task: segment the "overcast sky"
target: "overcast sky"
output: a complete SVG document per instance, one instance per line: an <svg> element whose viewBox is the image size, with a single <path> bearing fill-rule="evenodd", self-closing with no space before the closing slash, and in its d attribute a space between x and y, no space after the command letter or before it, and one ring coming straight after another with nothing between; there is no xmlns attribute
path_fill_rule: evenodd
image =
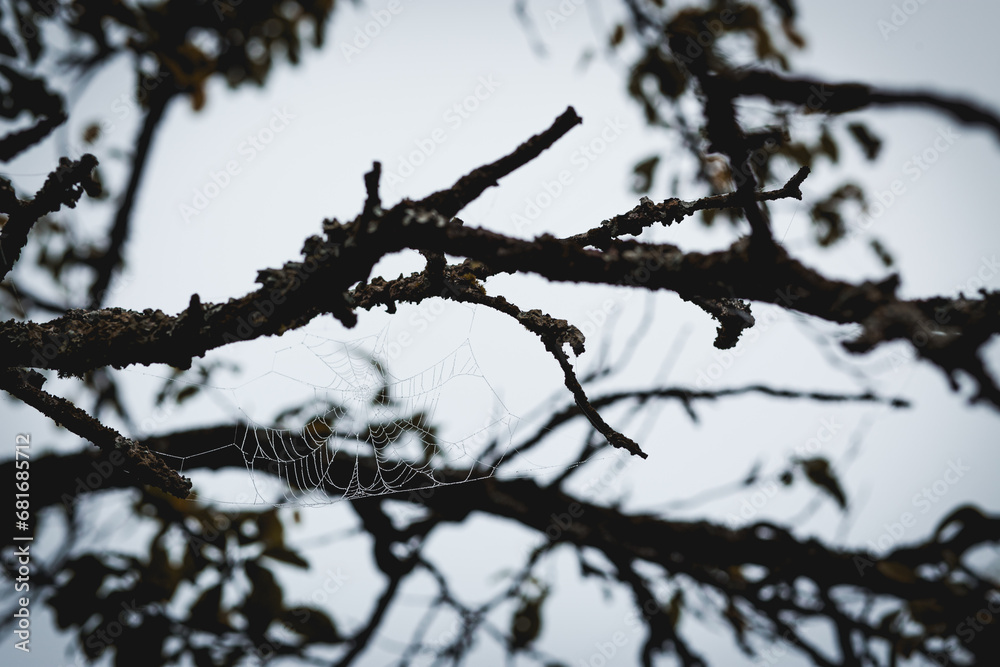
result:
<svg viewBox="0 0 1000 667"><path fill-rule="evenodd" d="M196 114L182 99L172 104L157 137L127 245L128 270L107 305L178 313L196 291L203 301L224 301L253 289L257 270L297 259L305 237L319 233L323 218L352 219L364 204L363 176L375 159L383 163L385 205L446 187L472 168L506 154L572 104L585 123L463 212L465 222L520 236L578 233L636 204L628 176L635 162L672 146L664 135L646 130L638 107L624 95L627 62L598 55L583 69L580 55L602 44L619 11L617 2L582 7L554 26L545 19L555 0L528 3L547 56L536 54L510 3L407 2L363 49L345 48L385 2L338 8L322 52L307 51L300 67L278 66L264 89L231 91L218 81L209 87L207 108ZM597 488L601 499L625 498L625 506L687 517L792 519L815 500L816 492L801 483L771 498L764 486L684 511L671 503L741 477L759 460L773 474L811 442L823 441L809 453L833 460L852 504L846 514L825 500L800 531L857 546L878 540L905 511L918 516L902 541L925 538L946 512L967 501L997 512L997 411L965 405L972 388L965 380L956 394L938 369L913 361L906 345L887 346L864 358L851 359L834 344L851 331L757 304L758 333L726 356L713 348L715 321L672 294L550 284L534 277L501 276L486 283L490 292L574 323L588 333L588 352L576 364L591 369L606 337L615 359L649 307L655 324L625 372L590 391L665 384L691 387L707 375L715 388L762 382L779 388L860 391L870 388L914 401L909 411L743 398L696 406L701 420L694 425L679 405L667 404L653 419L626 421L626 412L611 411L605 416L650 453ZM392 358L391 372L401 378L429 368L468 341L482 375L460 392L446 393L438 414L460 424L488 421L498 398L523 436L538 405L555 410L571 402L557 365L533 336L501 314L457 304L400 307L396 316L364 311L354 332L324 317L303 331L212 352L205 359L239 359L244 372L195 408L166 415L147 412L162 367L125 371L132 403L151 433L246 416L266 421L297 392L312 392L308 348L320 341L412 335L414 342ZM1000 172L1000 146L995 137L932 112L885 110L855 114L886 140L878 162L866 163L841 130L841 164L820 166L803 186L808 200L851 178L874 195L902 179L906 189L870 227L894 255L906 297L967 294L999 284L1000 226L995 224L995 175ZM904 88L921 87L966 96L1000 111L996 30L1000 6L990 2L924 2L902 22L893 2L803 3L799 25L810 45L792 59L797 73ZM558 553L543 570L558 579L539 646L567 659L588 659L594 642L623 624L629 601L624 595L605 602L598 588L577 582L569 553ZM515 567L540 537L485 517L436 536L430 548L470 602L496 588L496 572ZM88 122L111 119L116 125L95 150L111 181L119 184L124 174L112 150L132 147L139 114L119 111L132 85L125 62L90 83L61 140L73 146ZM308 595L327 566L349 574L333 611L351 630L364 616L375 580L366 539L323 541L304 551L317 565L307 576L289 574L289 589ZM792 200L772 206L773 227L789 249L830 276L859 280L886 275L864 242L852 241L830 251L815 248L805 206ZM691 219L678 226L652 231L650 238L698 250L724 248L743 232L720 222L710 229ZM518 464L523 473L544 478L568 463L587 432L581 423ZM306 543L354 524L346 504L307 509L291 540ZM0 401L4 439L29 429L43 448L54 429L5 396ZM52 163L56 147L13 162L9 171L25 191L38 188ZM420 609L419 581L408 608L395 610L386 626L387 637L402 641ZM562 190L530 225L518 224L542 192L565 173ZM580 488L619 464L616 454L582 467L573 479ZM957 467L964 473L923 509L913 498ZM389 278L423 267L418 255L384 260L378 272ZM97 234L109 216L84 203L74 220ZM934 146L940 136L948 145L928 169L913 173L911 159ZM127 527L109 528L110 514L92 519L106 545L126 538ZM693 198L699 193L671 192L661 177L650 196ZM385 641L364 664L384 664L394 646ZM731 656L729 647L695 641L710 657ZM580 149L601 136L607 148L592 160ZM233 501L247 480L235 480L215 497ZM686 623L692 640L721 628ZM988 347L993 370L1000 369L1000 347ZM819 125L819 117L798 120L804 133ZM864 437L854 459L845 459L855 437ZM352 618L342 615L348 599L360 608ZM795 167L779 163L777 172L790 177ZM672 348L680 357L664 366ZM860 373L844 373L844 361Z"/></svg>

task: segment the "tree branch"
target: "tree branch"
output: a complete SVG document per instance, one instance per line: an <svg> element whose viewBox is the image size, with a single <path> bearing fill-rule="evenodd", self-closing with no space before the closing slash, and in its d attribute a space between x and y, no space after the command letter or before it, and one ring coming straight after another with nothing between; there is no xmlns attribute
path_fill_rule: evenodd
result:
<svg viewBox="0 0 1000 667"><path fill-rule="evenodd" d="M4 181L6 193L2 202L9 217L0 234L0 281L6 276L20 257L21 251L27 242L28 235L35 222L44 215L57 211L64 205L73 208L85 192L93 197L100 193L99 185L92 179L92 171L98 165L94 155L84 154L79 161L72 161L67 158L61 158L59 167L48 176L44 184L31 201L21 202L15 198L8 182Z"/></svg>
<svg viewBox="0 0 1000 667"><path fill-rule="evenodd" d="M626 235L638 236L643 230L657 223L668 226L702 210L731 208L741 206L739 193L734 192L706 197L690 202L674 198L655 204L645 196L637 206L627 213L618 215L602 222L600 226L583 233L566 237L567 241L606 250L611 240ZM755 192L756 201L769 201L786 198L802 199L802 193L800 187L810 172L809 167L801 167L782 188L765 192Z"/></svg>
<svg viewBox="0 0 1000 667"><path fill-rule="evenodd" d="M942 111L961 123L990 129L1000 140L1000 117L995 113L971 101L920 90L900 91L887 91L869 85L857 83L830 83L816 79L784 77L777 73L764 70L745 69L719 76L736 96L763 96L775 102L788 102L831 113L842 113L872 106L923 106Z"/></svg>
<svg viewBox="0 0 1000 667"><path fill-rule="evenodd" d="M498 185L499 179L511 173L537 157L575 126L583 122L572 107L568 107L555 121L549 129L532 137L522 144L512 153L494 162L475 169L446 190L439 191L418 202L419 206L437 211L441 215L447 218L453 217L462 209L477 198L489 187Z"/></svg>
<svg viewBox="0 0 1000 667"><path fill-rule="evenodd" d="M105 253L91 262L96 272L96 276L89 290L89 308L94 309L100 307L104 299L114 273L122 263L124 246L128 236L129 228L138 190L143 178L154 136L166 109L176 91L170 90L166 84L152 90L149 95L149 106L135 148L130 176L126 189L109 234L109 244Z"/></svg>
<svg viewBox="0 0 1000 667"><path fill-rule="evenodd" d="M550 486L542 487L530 479L487 479L480 482L427 488L419 494L407 491L429 486L429 480L419 475L407 481L396 499L422 504L431 511L429 527L441 522L460 522L478 512L515 521L558 544L599 551L618 565L638 561L660 567L668 577L683 577L722 596L724 601L745 601L748 611L766 620L794 646L812 656L811 647L802 642L796 618L851 619L851 627L861 640L908 641L913 650L925 654L943 642L962 646L982 660L993 654L998 637L992 625L971 644L961 644L956 634L966 619L988 605L997 585L962 568L963 555L1000 539L1000 517L988 516L973 507L960 507L940 523L936 533L924 542L899 547L878 557L861 550L832 549L816 539L803 539L778 526L763 522L732 530L706 521L674 521L653 515L622 512L621 508L600 506ZM244 468L242 457L224 457L218 445L232 440L232 426L169 434L145 441L164 455L181 457L188 469ZM58 488L72 482L55 477L57 469L70 476L89 465L90 456L82 453L65 457L45 456L37 462L38 473L53 481L53 490L43 489L37 502L58 502ZM368 456L351 456L332 463L324 480L330 492L339 496L344 483L359 474L374 475L387 463ZM814 582L821 592L845 587L883 600L877 615L857 611L852 597L831 596L826 604L818 604L801 580ZM384 541L378 548L391 556L392 545L407 542L410 532L371 525ZM650 605L639 610L645 623L667 623L664 607ZM552 537L552 517L566 513L572 507L573 517ZM385 497L354 502L363 513L374 512ZM910 614L907 626L887 622L893 612ZM462 480L469 471L441 471L443 479ZM743 577L747 566L763 569L763 577ZM13 460L0 464L0 475L13 471ZM937 600L936 607L919 608L920 600ZM388 605L384 592L378 608Z"/></svg>
<svg viewBox="0 0 1000 667"><path fill-rule="evenodd" d="M0 369L0 387L23 402L35 408L58 424L92 443L106 452L113 463L121 462L124 468L133 474L138 482L152 485L180 498L187 498L191 488L190 480L178 474L147 448L125 437L101 423L67 400L51 395L40 388L44 379L37 374L23 375L10 368Z"/></svg>

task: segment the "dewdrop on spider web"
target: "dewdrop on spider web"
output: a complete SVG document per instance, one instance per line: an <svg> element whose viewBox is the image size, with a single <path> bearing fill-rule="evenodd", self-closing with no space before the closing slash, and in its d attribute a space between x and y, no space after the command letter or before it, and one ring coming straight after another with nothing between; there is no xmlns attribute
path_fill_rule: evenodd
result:
<svg viewBox="0 0 1000 667"><path fill-rule="evenodd" d="M407 377L395 377L386 364L386 331L379 335L346 342L307 333L301 342L276 352L272 369L227 392L234 396L242 420L222 454L246 468L240 489L219 498L220 485L201 483L203 499L283 505L314 505L491 477L510 444L518 418L509 412L480 370L468 338L433 364ZM267 410L253 409L260 396L271 398ZM188 463L193 471L198 470L195 454Z"/></svg>

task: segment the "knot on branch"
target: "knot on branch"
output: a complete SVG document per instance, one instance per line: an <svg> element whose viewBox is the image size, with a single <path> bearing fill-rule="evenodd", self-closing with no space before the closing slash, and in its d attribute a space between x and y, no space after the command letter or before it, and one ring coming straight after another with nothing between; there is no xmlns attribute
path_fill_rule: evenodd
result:
<svg viewBox="0 0 1000 667"><path fill-rule="evenodd" d="M36 199L41 199L50 211L57 210L59 205L65 205L73 209L84 192L89 196L96 197L100 195L102 190L100 183L94 178L93 171L98 163L96 157L89 153L84 155L77 161L73 161L68 158L60 158L59 167L48 176Z"/></svg>
<svg viewBox="0 0 1000 667"><path fill-rule="evenodd" d="M672 198L656 204L647 196L640 197L640 203L627 214L627 218L661 223L664 227L679 221L696 211L695 206L676 198Z"/></svg>
<svg viewBox="0 0 1000 667"><path fill-rule="evenodd" d="M370 221L383 215L379 193L379 183L381 172L381 162L374 161L372 170L364 175L364 180L367 196L362 213L362 219Z"/></svg>
<svg viewBox="0 0 1000 667"><path fill-rule="evenodd" d="M188 307L178 318L172 337L177 343L175 350L174 361L170 362L172 366L186 370L191 367L194 356L201 356L191 349L191 344L195 342L206 320L206 310L197 293L193 293L190 298Z"/></svg>

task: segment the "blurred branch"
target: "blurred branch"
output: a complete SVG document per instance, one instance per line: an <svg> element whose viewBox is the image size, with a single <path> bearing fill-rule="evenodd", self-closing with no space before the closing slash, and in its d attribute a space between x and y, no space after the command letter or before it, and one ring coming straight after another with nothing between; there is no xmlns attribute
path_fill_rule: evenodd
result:
<svg viewBox="0 0 1000 667"><path fill-rule="evenodd" d="M27 316L27 311L31 308L37 308L60 316L65 315L68 310L67 306L55 302L26 290L20 285L16 286L10 281L0 283L0 290L9 295L11 299L21 304L22 316Z"/></svg>
<svg viewBox="0 0 1000 667"><path fill-rule="evenodd" d="M122 265L124 245L127 239L133 211L138 191L143 179L154 137L167 106L177 92L163 83L149 93L149 104L133 153L129 180L109 234L109 243L105 253L89 261L97 274L90 288L90 296L89 309L95 309L101 306L114 273Z"/></svg>
<svg viewBox="0 0 1000 667"><path fill-rule="evenodd" d="M42 216L59 210L63 205L73 208L85 192L93 197L99 193L99 187L92 177L92 171L98 165L94 155L84 154L77 162L62 157L59 167L48 176L44 184L31 201L23 202L15 198L8 182L3 183L5 194L0 202L9 217L0 234L0 279L5 278L19 258L32 227Z"/></svg>
<svg viewBox="0 0 1000 667"><path fill-rule="evenodd" d="M678 521L601 506L551 486L541 487L531 479L487 479L475 484L435 486L414 494L407 491L428 486L429 480L416 475L398 495L356 500L352 504L375 541L376 563L391 579L368 623L355 638L358 646L367 641L408 575L421 560L410 540L443 522L461 522L477 512L508 519L549 538L538 556L559 545L599 551L618 569L615 578L634 592L638 617L650 631L646 654L662 652L665 640L682 654L674 628L685 607L682 600L665 601L637 576L636 562L659 568L676 583L687 582L721 597L735 632L755 632L766 635L770 626L775 642L782 639L820 664L843 664L827 660L803 639L802 619L825 619L846 626L862 645L880 641L894 652L905 642L908 652L929 656L943 646L959 646L984 660L1000 645L996 624L984 628L972 643L960 642L963 623L989 604L998 586L961 565L965 554L1000 540L1000 517L989 516L972 507L959 507L941 522L931 538L876 555L857 549L834 549L817 540L797 537L783 528L763 522L732 530L706 521ZM183 458L186 469L241 469L245 464L240 455L227 457L210 453L232 439L232 426L166 434L145 442L165 456ZM38 498L39 503L58 502L59 488L65 488L92 457L82 452L68 457L45 456L33 463L33 471L51 481L52 489ZM372 458L351 456L331 466L326 481L334 494L358 472L373 474L385 464ZM393 499L424 505L431 513L416 531L396 528L380 507ZM858 594L882 600L879 608L859 612L854 602ZM907 614L907 625L887 622L895 615ZM13 461L0 463L0 475L13 471ZM457 481L469 471L441 471ZM856 594L846 596L837 593L846 587ZM571 516L555 525L553 517Z"/></svg>
<svg viewBox="0 0 1000 667"><path fill-rule="evenodd" d="M41 118L32 126L23 130L12 132L0 139L0 161L9 161L25 150L36 144L46 137L57 127L68 119L64 111L54 115Z"/></svg>
<svg viewBox="0 0 1000 667"><path fill-rule="evenodd" d="M751 385L743 387L708 390L698 390L674 387L643 390L622 391L600 395L591 400L592 407L599 409L612 406L623 401L634 400L641 404L653 399L677 399L686 406L696 400L717 400L721 398L757 393L778 398L799 399L807 399L822 402L867 402L884 403L897 408L910 407L909 401L901 398L888 398L880 397L870 392L859 394L842 394L773 388L762 385ZM533 447L547 437L557 428L566 424L582 413L577 405L570 405L559 411L554 412L549 419L531 436L517 446L517 452L522 453Z"/></svg>
<svg viewBox="0 0 1000 667"><path fill-rule="evenodd" d="M746 69L720 75L720 83L735 95L746 96L762 96L776 102L788 102L831 113L843 113L873 106L923 106L944 112L963 124L983 127L990 130L1000 139L1000 115L971 101L927 91L890 91L859 83L831 83L817 79L784 77L777 73L763 70Z"/></svg>

